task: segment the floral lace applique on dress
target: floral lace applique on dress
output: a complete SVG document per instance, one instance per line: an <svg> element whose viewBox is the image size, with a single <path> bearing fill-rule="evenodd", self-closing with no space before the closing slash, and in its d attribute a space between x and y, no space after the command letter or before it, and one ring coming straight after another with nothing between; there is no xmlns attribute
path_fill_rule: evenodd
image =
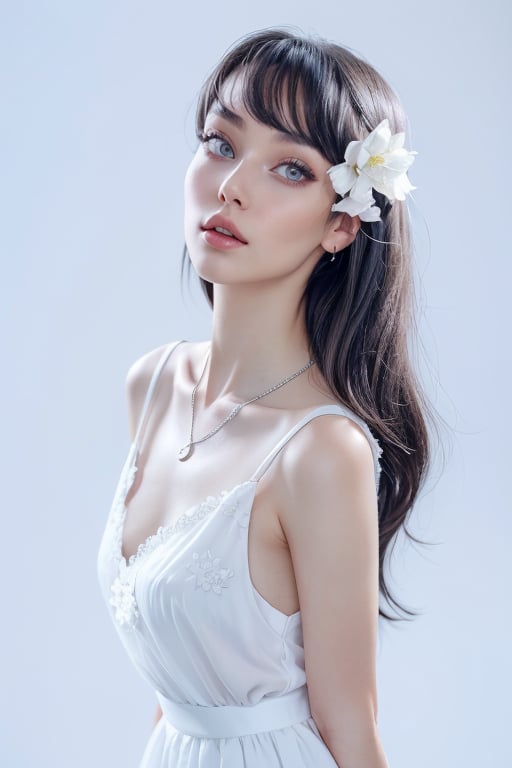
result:
<svg viewBox="0 0 512 768"><path fill-rule="evenodd" d="M242 506L242 511L239 510L240 504L238 499L233 502L232 504L226 505L223 511L225 516L236 519L241 528L248 528L251 511L251 506L246 504Z"/></svg>
<svg viewBox="0 0 512 768"><path fill-rule="evenodd" d="M109 521L114 533L114 546L116 553L121 551L122 547L122 531L126 509L125 510L126 498L133 484L138 468L130 454L122 471L117 489L115 495L113 503L111 516Z"/></svg>
<svg viewBox="0 0 512 768"><path fill-rule="evenodd" d="M112 594L109 601L111 605L115 608L115 612L114 616L116 621L120 626L133 627L139 615L134 592L135 579L136 573L134 568L129 567L123 559L119 565L119 574L111 586L111 590Z"/></svg>
<svg viewBox="0 0 512 768"><path fill-rule="evenodd" d="M220 558L215 557L210 550L205 551L201 556L198 552L194 552L192 556L192 562L186 566L193 574L191 578L195 577L195 589L201 589L206 592L211 591L218 595L222 595L222 590L229 586L228 580L234 576L234 570L227 568L220 568Z"/></svg>
<svg viewBox="0 0 512 768"><path fill-rule="evenodd" d="M119 626L129 629L136 625L139 613L135 596L135 584L138 571L142 564L152 552L164 544L175 534L198 522L217 509L230 491L223 491L217 496L209 496L198 505L188 510L179 517L174 524L167 526L160 526L155 534L150 535L126 561L122 554L122 536L124 520L126 514L125 499L133 481L135 472L130 472L126 482L121 484L117 502L114 508L115 524L117 525L116 540L119 567L118 574L111 586L111 594L109 602L115 609L114 617ZM229 515L235 515L238 507L238 500L226 508L225 513ZM215 584L220 583L221 579L217 575ZM208 579L213 579L213 574L209 574Z"/></svg>

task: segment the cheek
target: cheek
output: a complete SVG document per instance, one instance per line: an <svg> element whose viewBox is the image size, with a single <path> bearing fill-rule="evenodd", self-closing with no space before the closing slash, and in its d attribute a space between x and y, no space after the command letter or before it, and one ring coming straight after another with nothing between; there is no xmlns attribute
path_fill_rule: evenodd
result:
<svg viewBox="0 0 512 768"><path fill-rule="evenodd" d="M201 164L197 156L194 157L189 165L185 175L184 184L184 194L185 210L186 212L188 207L200 202L202 189L204 191L204 183L201 182Z"/></svg>
<svg viewBox="0 0 512 768"><path fill-rule="evenodd" d="M269 205L265 220L266 228L270 228L276 233L284 234L289 242L300 242L305 245L311 243L315 244L322 235L329 213L330 208L329 201L320 200L317 195L311 196L290 195L287 199L282 196L279 205Z"/></svg>
<svg viewBox="0 0 512 768"><path fill-rule="evenodd" d="M212 196L216 199L221 179L221 171L206 156L202 147L200 146L191 161L186 172L184 181L185 203L200 204L211 200Z"/></svg>
<svg viewBox="0 0 512 768"><path fill-rule="evenodd" d="M197 230L200 213L201 202L198 196L202 187L198 183L197 166L195 160L193 159L186 172L184 180L184 229L185 239L189 253L193 244L194 236Z"/></svg>
<svg viewBox="0 0 512 768"><path fill-rule="evenodd" d="M198 235L199 228L205 216L213 211L211 199L213 194L211 177L204 170L204 164L196 154L189 165L184 178L184 229L185 239L190 253L195 247L194 242Z"/></svg>

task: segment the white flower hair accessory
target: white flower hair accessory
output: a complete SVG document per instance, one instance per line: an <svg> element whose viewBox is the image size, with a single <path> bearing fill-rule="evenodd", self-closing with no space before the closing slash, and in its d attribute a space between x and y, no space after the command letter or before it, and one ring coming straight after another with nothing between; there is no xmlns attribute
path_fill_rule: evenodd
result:
<svg viewBox="0 0 512 768"><path fill-rule="evenodd" d="M364 140L349 142L345 154L345 162L331 167L327 171L335 191L342 196L342 200L332 206L332 211L345 212L351 216L359 216L362 221L371 222L380 220L380 209L375 203L372 193L373 189L387 197L390 201L397 200L403 201L406 195L416 188L411 184L407 176L407 171L414 161L416 152L403 149L405 133L391 134L388 119L384 119Z"/></svg>

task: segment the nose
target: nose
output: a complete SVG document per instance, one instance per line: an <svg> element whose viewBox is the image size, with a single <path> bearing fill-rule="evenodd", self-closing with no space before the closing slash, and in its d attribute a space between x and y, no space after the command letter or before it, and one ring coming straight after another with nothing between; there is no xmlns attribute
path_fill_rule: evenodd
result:
<svg viewBox="0 0 512 768"><path fill-rule="evenodd" d="M247 196L245 192L245 187L243 181L242 163L239 163L223 180L219 187L218 193L218 197L221 202L225 202L232 203L243 209L247 207Z"/></svg>

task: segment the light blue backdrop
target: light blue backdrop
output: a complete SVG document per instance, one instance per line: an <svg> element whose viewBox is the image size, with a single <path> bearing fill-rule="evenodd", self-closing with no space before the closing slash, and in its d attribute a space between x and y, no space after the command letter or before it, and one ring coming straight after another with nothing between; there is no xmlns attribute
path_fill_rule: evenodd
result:
<svg viewBox="0 0 512 768"><path fill-rule="evenodd" d="M244 33L263 26L291 24L349 45L376 65L400 93L411 119L411 145L420 153L410 176L418 188L412 213L416 227L419 324L428 363L421 363L427 391L449 426L444 474L432 477L412 517L410 529L434 547L397 546L392 564L392 584L399 599L422 613L413 623L382 630L379 658L379 725L391 768L506 768L512 765L509 719L511 678L510 563L511 522L510 487L510 204L505 188L510 166L510 5L498 0L366 3L320 0L310 5L286 1L190 3L176 11L169 1L43 0L0 4L0 217L2 337L2 616L0 764L6 768L102 768L137 766L154 714L154 697L130 665L111 626L96 583L96 552L128 441L124 385L127 368L141 354L171 339L207 337L210 316L197 291L181 296L178 265L182 246L182 178L194 146L193 104L202 79L228 45Z"/></svg>

